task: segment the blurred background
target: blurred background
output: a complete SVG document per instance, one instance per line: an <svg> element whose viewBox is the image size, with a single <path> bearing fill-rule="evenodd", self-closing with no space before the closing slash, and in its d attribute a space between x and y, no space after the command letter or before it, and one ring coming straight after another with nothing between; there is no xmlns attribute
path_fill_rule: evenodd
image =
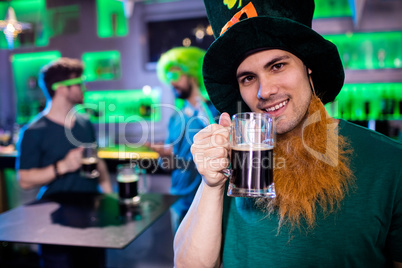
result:
<svg viewBox="0 0 402 268"><path fill-rule="evenodd" d="M14 0L0 2L0 149L1 191L0 210L4 211L34 199L36 191L21 191L16 181L13 161L16 153L14 149L19 129L45 107L46 100L37 83L40 67L59 57L79 58L84 62L87 87L84 104L78 108L78 112L87 113L96 128L99 145L107 152L124 149L127 144L140 144L148 140L161 142L165 139L168 120L175 107L182 104L175 102L172 90L159 82L155 70L156 62L162 53L176 46L195 46L207 49L214 39L207 19L202 0ZM345 119L380 132L394 139L402 141L402 0L315 0L316 8L312 28L337 45L346 73L345 85L335 101L325 105L331 116ZM108 261L111 267L172 267L172 236L162 235L170 230L168 217L156 224L139 238L131 250L141 257L128 257L120 251L108 251ZM0 263L15 253L29 257L32 249L2 243L0 247ZM169 192L169 174L155 172L152 185L154 191ZM160 259L152 257L152 252L160 252ZM129 151L136 152L136 146ZM35 260L31 263L35 268ZM110 167L113 172L113 162Z"/></svg>

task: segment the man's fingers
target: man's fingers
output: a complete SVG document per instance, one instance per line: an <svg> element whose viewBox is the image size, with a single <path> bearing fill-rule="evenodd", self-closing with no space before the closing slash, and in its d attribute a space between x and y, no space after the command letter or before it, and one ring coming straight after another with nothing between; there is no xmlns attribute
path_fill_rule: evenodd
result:
<svg viewBox="0 0 402 268"><path fill-rule="evenodd" d="M71 150L78 152L83 152L84 148L85 147L78 147Z"/></svg>
<svg viewBox="0 0 402 268"><path fill-rule="evenodd" d="M204 154L204 157L212 159L221 158L228 158L228 149L221 147L217 147L219 148L213 148L203 151L202 154Z"/></svg>
<svg viewBox="0 0 402 268"><path fill-rule="evenodd" d="M203 176L208 175L209 177L213 176L217 175L214 173L218 173L225 169L229 166L229 159L227 158L217 158L208 156L205 154L195 154L194 156L193 154L194 160L194 161L200 174L205 175Z"/></svg>
<svg viewBox="0 0 402 268"><path fill-rule="evenodd" d="M211 137L215 135L221 135L226 138L229 139L230 137L230 131L227 127L223 127L217 124L211 124L196 134L193 139L194 143L196 143L200 141Z"/></svg>
<svg viewBox="0 0 402 268"><path fill-rule="evenodd" d="M230 147L229 138L222 135L216 135L211 137L210 137L202 139L203 140L195 140L193 144L196 148L201 149L206 149L218 147L223 147L228 148Z"/></svg>
<svg viewBox="0 0 402 268"><path fill-rule="evenodd" d="M225 112L223 113L222 113L219 119L219 125L226 127L229 127L231 124L231 119L229 114Z"/></svg>

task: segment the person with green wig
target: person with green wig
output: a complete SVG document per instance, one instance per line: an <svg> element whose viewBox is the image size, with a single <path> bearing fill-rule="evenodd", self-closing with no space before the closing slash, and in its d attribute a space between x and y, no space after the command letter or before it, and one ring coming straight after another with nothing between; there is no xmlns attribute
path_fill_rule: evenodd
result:
<svg viewBox="0 0 402 268"><path fill-rule="evenodd" d="M202 73L202 65L205 51L196 47L175 47L162 54L157 64L157 74L160 81L172 87L176 98L185 101L181 110L176 109L169 121L168 128L168 136L164 145L160 144L148 144L148 146L160 154L160 163L163 168L171 170L171 187L170 192L175 195L179 195L183 197L173 205L171 209L172 232L175 233L180 223L186 214L191 204L197 189L201 181L201 177L194 164L190 149L195 134L209 124L215 122L215 118L217 111L213 105L208 101L208 96L205 90Z"/></svg>

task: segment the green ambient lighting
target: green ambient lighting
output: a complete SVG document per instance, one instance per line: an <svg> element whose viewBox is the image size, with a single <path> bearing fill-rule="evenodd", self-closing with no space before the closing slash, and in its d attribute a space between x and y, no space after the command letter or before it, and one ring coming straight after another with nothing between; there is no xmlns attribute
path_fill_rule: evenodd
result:
<svg viewBox="0 0 402 268"><path fill-rule="evenodd" d="M334 102L326 104L326 108L329 114L333 117L348 120L364 121L369 120L402 120L402 82L398 83L377 83L345 84L341 91Z"/></svg>
<svg viewBox="0 0 402 268"><path fill-rule="evenodd" d="M161 118L161 111L159 105L161 100L160 91L155 90L146 93L142 90L139 89L135 90L119 90L97 91L88 91L84 93L84 105L77 107L77 111L82 113L85 112L89 114L92 123L98 124L107 123L133 123L141 121L151 121L158 122Z"/></svg>
<svg viewBox="0 0 402 268"><path fill-rule="evenodd" d="M87 52L82 55L82 60L85 66L84 73L87 81L108 80L115 80L121 78L121 74L120 51L103 51L101 52Z"/></svg>
<svg viewBox="0 0 402 268"><path fill-rule="evenodd" d="M35 46L47 46L49 42L49 34L50 36L48 17L46 11L46 0L14 0L12 1L0 1L0 18L4 19L9 5L13 8L16 14L17 20L20 21L31 23L34 25L40 25L40 27L34 27L33 30L34 32L25 38L23 39L26 40L30 38L30 36L35 39L33 41ZM8 49L7 43L3 32L0 32L0 49ZM14 43L14 48L18 48L24 45L18 37ZM24 42L29 43L29 40ZM23 33L18 36L24 35Z"/></svg>
<svg viewBox="0 0 402 268"><path fill-rule="evenodd" d="M96 0L97 10L98 35L98 37L105 38L119 36L127 36L129 29L128 22L124 15L123 5L123 1L109 0Z"/></svg>
<svg viewBox="0 0 402 268"><path fill-rule="evenodd" d="M58 51L50 51L46 52L41 52L17 54L13 55L11 59L12 68L17 100L17 124L25 124L43 108L46 102L44 94L38 86L37 81L40 69L48 63L61 57L61 53Z"/></svg>
<svg viewBox="0 0 402 268"><path fill-rule="evenodd" d="M341 17L351 17L352 13L348 0L315 0L315 4L314 19L322 18Z"/></svg>
<svg viewBox="0 0 402 268"><path fill-rule="evenodd" d="M370 69L402 68L402 32L398 31L393 32L380 32L358 33L354 33L334 35L326 35L324 37L336 45L341 56L345 69L357 70Z"/></svg>

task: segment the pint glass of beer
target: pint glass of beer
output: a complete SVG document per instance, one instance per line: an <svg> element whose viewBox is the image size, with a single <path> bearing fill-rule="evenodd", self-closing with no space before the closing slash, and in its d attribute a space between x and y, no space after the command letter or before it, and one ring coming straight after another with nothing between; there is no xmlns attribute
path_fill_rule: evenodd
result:
<svg viewBox="0 0 402 268"><path fill-rule="evenodd" d="M128 204L134 204L139 203L140 199L139 194L147 191L147 180L146 173L144 169L140 169L137 165L133 164L121 164L117 166L117 180L119 192L119 198L121 203Z"/></svg>
<svg viewBox="0 0 402 268"><path fill-rule="evenodd" d="M228 196L237 197L262 197L273 198L276 196L274 187L273 176L273 150L275 142L275 137L273 119L270 115L262 113L240 113L234 115L232 119L231 132L231 166L229 180Z"/></svg>
<svg viewBox="0 0 402 268"><path fill-rule="evenodd" d="M96 143L92 143L84 147L82 160L81 173L84 176L88 178L95 178L99 177L100 174L97 168L98 162L97 148L97 144Z"/></svg>

